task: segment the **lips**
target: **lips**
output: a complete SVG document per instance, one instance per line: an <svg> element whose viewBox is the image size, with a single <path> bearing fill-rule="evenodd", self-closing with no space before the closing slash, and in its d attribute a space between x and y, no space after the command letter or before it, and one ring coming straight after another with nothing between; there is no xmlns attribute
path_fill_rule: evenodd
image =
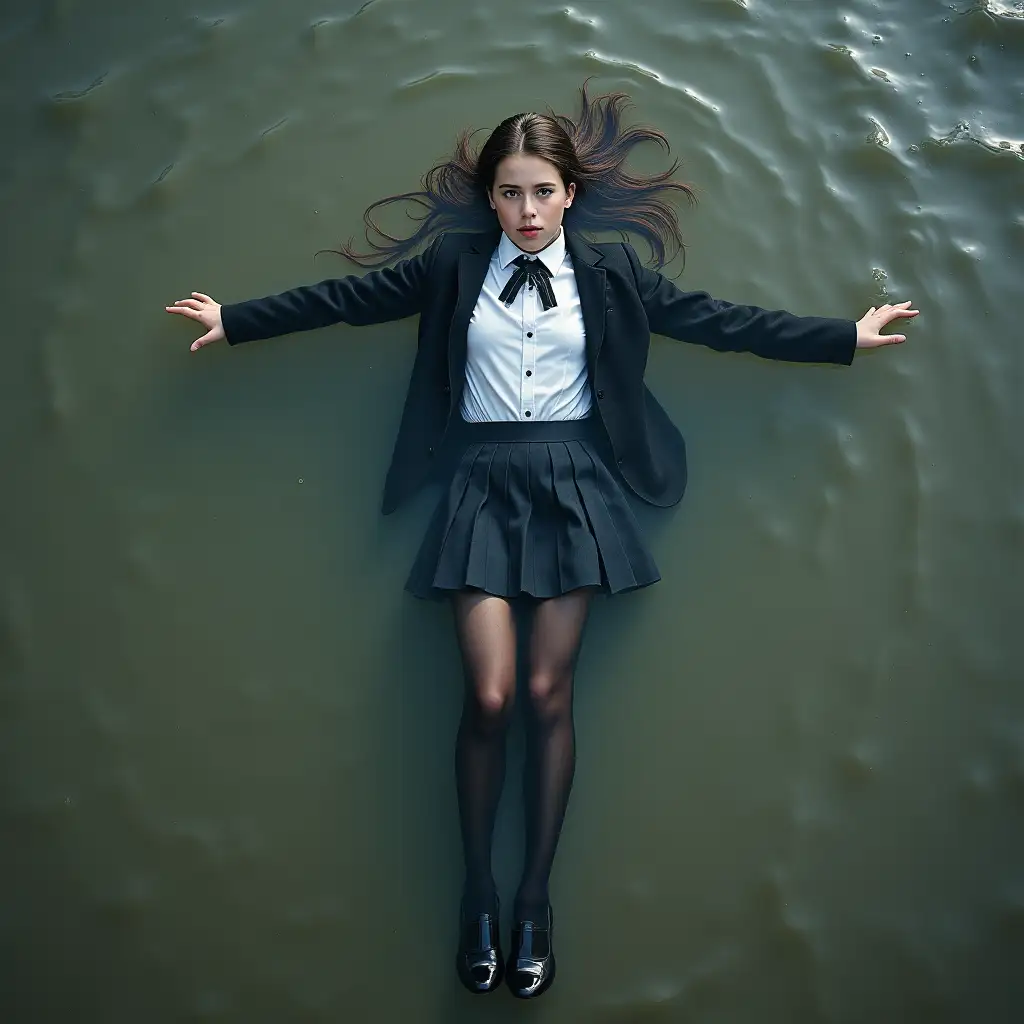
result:
<svg viewBox="0 0 1024 1024"><path fill-rule="evenodd" d="M523 228L519 228L519 232L529 237L534 237L539 234L541 229L538 227L527 227Z"/></svg>

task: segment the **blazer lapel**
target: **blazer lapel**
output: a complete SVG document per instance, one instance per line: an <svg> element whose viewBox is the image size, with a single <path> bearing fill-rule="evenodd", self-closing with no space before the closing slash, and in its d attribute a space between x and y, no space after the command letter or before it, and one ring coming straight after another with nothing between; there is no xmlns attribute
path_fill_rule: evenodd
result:
<svg viewBox="0 0 1024 1024"><path fill-rule="evenodd" d="M586 335L586 345L589 369L593 372L604 339L606 310L605 295L606 271L599 266L604 257L599 250L589 244L574 232L566 232L567 247L572 259Z"/></svg>
<svg viewBox="0 0 1024 1024"><path fill-rule="evenodd" d="M468 326L487 273L496 240L491 240L489 236L482 235L474 238L470 247L459 255L458 276L458 295L450 327L448 348L449 364L449 381L452 409L460 400L464 384Z"/></svg>

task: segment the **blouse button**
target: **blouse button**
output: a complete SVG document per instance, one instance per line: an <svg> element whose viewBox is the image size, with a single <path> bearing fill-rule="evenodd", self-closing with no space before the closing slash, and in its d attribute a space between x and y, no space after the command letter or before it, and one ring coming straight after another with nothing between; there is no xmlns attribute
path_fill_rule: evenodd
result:
<svg viewBox="0 0 1024 1024"><path fill-rule="evenodd" d="M527 418L531 417L532 413L528 409L524 414Z"/></svg>
<svg viewBox="0 0 1024 1024"><path fill-rule="evenodd" d="M597 393L597 397L598 399L602 399L606 396L603 390L598 390Z"/></svg>
<svg viewBox="0 0 1024 1024"><path fill-rule="evenodd" d="M527 332L527 336L528 338L532 338L533 336L533 332L531 331L532 332Z"/></svg>
<svg viewBox="0 0 1024 1024"><path fill-rule="evenodd" d="M525 375L528 377L532 376L532 370L526 370Z"/></svg>

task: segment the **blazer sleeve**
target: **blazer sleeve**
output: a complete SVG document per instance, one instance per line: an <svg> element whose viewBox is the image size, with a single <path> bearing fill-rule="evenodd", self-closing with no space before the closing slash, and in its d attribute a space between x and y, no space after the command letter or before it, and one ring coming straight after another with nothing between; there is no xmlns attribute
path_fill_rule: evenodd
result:
<svg viewBox="0 0 1024 1024"><path fill-rule="evenodd" d="M348 276L299 287L279 294L221 306L221 317L226 339L230 345L296 332L311 330L339 322L360 326L405 318L420 313L425 288L441 239L439 235L423 253L397 263L394 267L373 271L363 276Z"/></svg>
<svg viewBox="0 0 1024 1024"><path fill-rule="evenodd" d="M783 310L771 310L719 300L703 292L684 292L662 275L643 266L631 246L624 244L651 331L682 341L701 344L720 351L745 351L767 359L804 362L852 363L856 347L856 322L846 319L798 316Z"/></svg>

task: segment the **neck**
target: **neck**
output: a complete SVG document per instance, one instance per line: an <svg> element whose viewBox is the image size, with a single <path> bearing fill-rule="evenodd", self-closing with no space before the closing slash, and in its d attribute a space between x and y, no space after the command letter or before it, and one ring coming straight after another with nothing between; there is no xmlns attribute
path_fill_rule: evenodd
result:
<svg viewBox="0 0 1024 1024"><path fill-rule="evenodd" d="M539 249L533 250L523 250L513 238L506 233L506 235L515 247L525 254L535 256L544 251L560 238L564 228L560 227L559 232L547 243Z"/></svg>

